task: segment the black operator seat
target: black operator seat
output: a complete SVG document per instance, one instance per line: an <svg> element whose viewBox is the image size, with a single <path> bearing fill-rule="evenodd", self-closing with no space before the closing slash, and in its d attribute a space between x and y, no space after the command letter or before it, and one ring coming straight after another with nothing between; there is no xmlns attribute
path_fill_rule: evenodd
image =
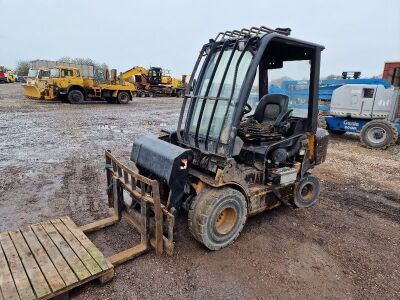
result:
<svg viewBox="0 0 400 300"><path fill-rule="evenodd" d="M289 100L288 96L281 94L265 94L260 100L257 106L253 117L257 122L262 123L274 123L278 120L281 120L283 116L287 113ZM279 124L274 124L277 125Z"/></svg>

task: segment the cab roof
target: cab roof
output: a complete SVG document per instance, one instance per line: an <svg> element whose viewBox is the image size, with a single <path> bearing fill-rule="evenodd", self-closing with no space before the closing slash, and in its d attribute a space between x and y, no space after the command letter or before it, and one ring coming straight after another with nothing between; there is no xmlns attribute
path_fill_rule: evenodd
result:
<svg viewBox="0 0 400 300"><path fill-rule="evenodd" d="M291 31L293 31L289 28L278 28L272 29L265 26L261 26L259 27L243 28L240 30L230 30L223 32L218 33L215 39L211 40L210 39L210 43L215 42L223 42L227 40L235 40L244 39L252 37L259 37L260 39L267 38L267 36L271 36L278 37L289 42L305 46L319 48L322 50L326 47L319 44L313 43L290 37Z"/></svg>

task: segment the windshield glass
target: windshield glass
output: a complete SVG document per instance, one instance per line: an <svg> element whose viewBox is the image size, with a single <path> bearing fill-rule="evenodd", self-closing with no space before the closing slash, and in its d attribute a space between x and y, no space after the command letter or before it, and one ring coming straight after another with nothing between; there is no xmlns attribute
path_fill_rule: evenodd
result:
<svg viewBox="0 0 400 300"><path fill-rule="evenodd" d="M54 68L50 70L50 76L51 78L60 77L60 70L56 68Z"/></svg>
<svg viewBox="0 0 400 300"><path fill-rule="evenodd" d="M36 69L29 69L28 73L28 77L33 78L35 78L37 76L38 72L38 70Z"/></svg>
<svg viewBox="0 0 400 300"><path fill-rule="evenodd" d="M50 77L50 70L40 70L38 76L39 79L43 78L47 78Z"/></svg>
<svg viewBox="0 0 400 300"><path fill-rule="evenodd" d="M220 142L227 143L229 138L230 130L235 108L241 88L251 61L253 57L253 53L229 49L223 52L219 51L213 53L207 66L202 79L195 90L199 93L196 96L192 115L189 127L189 133L195 134L202 108L204 106L203 113L200 122L199 135L203 136L207 136L211 139L220 139ZM232 62L229 63L230 57Z"/></svg>

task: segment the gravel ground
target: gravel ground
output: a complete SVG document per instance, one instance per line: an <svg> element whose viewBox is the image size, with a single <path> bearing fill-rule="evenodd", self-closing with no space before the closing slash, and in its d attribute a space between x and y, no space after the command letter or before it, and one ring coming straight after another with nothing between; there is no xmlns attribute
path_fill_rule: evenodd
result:
<svg viewBox="0 0 400 300"><path fill-rule="evenodd" d="M190 236L184 215L178 219L176 229L176 250L173 257L157 256L152 252L118 267L114 279L105 285L90 283L73 291L73 299L124 299L203 298L258 299L272 298L357 299L400 299L400 145L385 151L377 151L361 148L355 135L341 137L331 137L327 162L313 170L324 183L319 202L311 208L302 210L279 208L249 219L239 239L229 247L217 252L207 251ZM128 162L132 141L142 134L157 133L160 128L174 127L177 121L181 99L172 98L136 99L128 105L112 105L100 102L76 105L35 101L26 99L19 84L2 84L0 90L0 231L68 214L78 224L84 224L108 215L105 190L105 175L99 171L103 163L104 150L109 149L123 161ZM89 235L106 256L134 244L139 236L123 223Z"/></svg>

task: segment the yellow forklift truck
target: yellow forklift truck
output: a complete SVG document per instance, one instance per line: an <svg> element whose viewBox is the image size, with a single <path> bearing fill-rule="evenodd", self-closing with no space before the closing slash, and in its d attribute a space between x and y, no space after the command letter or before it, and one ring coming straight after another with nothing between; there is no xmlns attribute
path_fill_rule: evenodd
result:
<svg viewBox="0 0 400 300"><path fill-rule="evenodd" d="M290 29L270 29L266 27L253 28L222 32L205 44L201 50L186 90L176 131L162 133L158 136L142 136L133 142L131 157L139 172L131 170L120 162L107 150L106 155L109 203L116 211L113 221L124 217L142 233L142 242L130 255L138 255L152 246L158 251L172 253L174 225L177 214L183 210L188 211L188 227L194 238L210 250L218 250L231 244L239 235L248 217L281 205L296 208L311 207L318 199L320 191L320 181L310 171L325 160L328 143L327 130L317 129L318 115L318 94L320 59L323 46L290 37ZM285 95L268 93L274 74L283 77L290 71L298 73L298 68L293 68L297 63L305 67L301 75L309 84L308 113L298 115L288 107L290 99ZM252 99L254 91L257 99L255 107L251 107ZM111 223L100 220L93 228Z"/></svg>

